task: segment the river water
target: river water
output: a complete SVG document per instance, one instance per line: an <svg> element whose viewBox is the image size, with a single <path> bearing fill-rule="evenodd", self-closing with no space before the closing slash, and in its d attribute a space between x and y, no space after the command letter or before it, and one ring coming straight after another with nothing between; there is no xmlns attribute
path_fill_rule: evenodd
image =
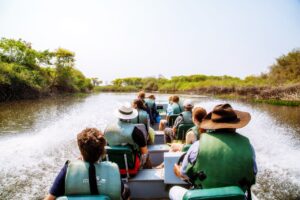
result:
<svg viewBox="0 0 300 200"><path fill-rule="evenodd" d="M120 103L133 100L135 94L107 94L96 94L85 97L66 97L5 103L0 104L0 199L42 199L49 189L56 175L67 159L77 158L79 154L75 139L78 132L87 127L96 127L103 130L107 123L116 120L112 112ZM252 113L252 119L249 125L237 131L249 137L255 149L258 168L257 184L253 188L254 193L261 199L300 199L300 107L275 106L262 104L252 104L236 101L229 101L234 108ZM222 100L192 96L195 102L210 111L215 105L226 102ZM157 100L164 101L168 100L168 95L157 95Z"/></svg>

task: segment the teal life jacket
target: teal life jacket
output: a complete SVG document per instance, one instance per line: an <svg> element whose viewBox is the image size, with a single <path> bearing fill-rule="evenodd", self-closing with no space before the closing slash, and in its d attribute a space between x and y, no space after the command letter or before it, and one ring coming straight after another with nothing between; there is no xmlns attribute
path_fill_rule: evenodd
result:
<svg viewBox="0 0 300 200"><path fill-rule="evenodd" d="M194 126L187 131L187 132L191 132L190 131L194 133L196 140L199 140L200 133L199 128L198 126Z"/></svg>
<svg viewBox="0 0 300 200"><path fill-rule="evenodd" d="M114 163L106 161L98 163L94 164L96 171L96 178L98 190L99 194L107 196L113 200L119 200L121 196L121 183L119 170L118 166ZM90 189L89 178L89 163L80 160L76 160L69 163L67 169L65 180L65 195L91 195Z"/></svg>
<svg viewBox="0 0 300 200"><path fill-rule="evenodd" d="M130 123L137 124L145 124L146 129L148 130L149 126L148 128L148 124L149 116L147 112L143 110L138 110L138 116L136 118L129 120L132 122Z"/></svg>
<svg viewBox="0 0 300 200"><path fill-rule="evenodd" d="M193 124L192 117L192 112L190 111L184 111L180 114L183 118L183 119L181 123L182 124Z"/></svg>
<svg viewBox="0 0 300 200"><path fill-rule="evenodd" d="M135 146L135 143L132 137L132 134L135 127L135 125L131 123L121 122L123 121L118 121L118 123L108 125L105 130L104 132L104 136L110 146L122 145L129 144Z"/></svg>
<svg viewBox="0 0 300 200"><path fill-rule="evenodd" d="M194 164L189 163L187 167L187 174L197 188L210 188L230 186L239 186L244 191L255 183L255 177L253 169L253 151L248 138L237 133L202 133L199 142L199 150L196 161Z"/></svg>
<svg viewBox="0 0 300 200"><path fill-rule="evenodd" d="M173 114L179 114L183 111L179 104L178 103L174 103L174 101L171 106L172 106L173 112Z"/></svg>
<svg viewBox="0 0 300 200"><path fill-rule="evenodd" d="M151 99L145 99L145 103L149 109L153 109L155 104L155 100Z"/></svg>

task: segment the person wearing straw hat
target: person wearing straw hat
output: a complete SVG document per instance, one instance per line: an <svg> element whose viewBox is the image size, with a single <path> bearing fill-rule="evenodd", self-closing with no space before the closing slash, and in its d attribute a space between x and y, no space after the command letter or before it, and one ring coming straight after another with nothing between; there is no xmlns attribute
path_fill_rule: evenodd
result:
<svg viewBox="0 0 300 200"><path fill-rule="evenodd" d="M175 138L176 133L177 129L178 128L180 124L191 124L193 123L192 118L192 110L194 106L194 104L192 100L190 99L186 99L183 104L184 108L184 110L175 120L174 124L172 128L165 128L164 132L165 136L165 140L167 143L171 143Z"/></svg>
<svg viewBox="0 0 300 200"><path fill-rule="evenodd" d="M149 157L146 139L143 133L140 129L135 126L135 124L131 123L131 120L137 118L138 114L137 110L131 107L130 103L124 103L115 110L114 114L118 119L118 123L113 123L107 126L104 132L106 140L107 140L108 144L113 146L116 145L124 145L129 144L133 146L135 150L138 150L141 154L142 161L142 165L145 168L151 168L151 163Z"/></svg>
<svg viewBox="0 0 300 200"><path fill-rule="evenodd" d="M207 114L201 123L200 127L209 131L201 134L200 139L193 144L188 151L183 160L181 167L176 164L174 166L174 172L177 176L187 180L196 188L212 188L230 186L238 186L249 194L251 185L255 184L255 177L257 173L257 167L255 159L255 152L248 138L237 133L236 129L245 127L249 122L251 118L249 113L232 109L231 104L221 104L214 107L213 111ZM182 199L187 189L177 186L171 188L169 193L170 199Z"/></svg>

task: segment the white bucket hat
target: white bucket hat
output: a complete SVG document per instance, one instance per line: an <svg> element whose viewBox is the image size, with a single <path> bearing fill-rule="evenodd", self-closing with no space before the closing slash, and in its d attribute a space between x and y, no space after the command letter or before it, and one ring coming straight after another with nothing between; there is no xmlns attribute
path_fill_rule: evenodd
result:
<svg viewBox="0 0 300 200"><path fill-rule="evenodd" d="M194 104L192 100L190 99L186 99L185 101L184 99L183 105L184 107L189 108L193 108L194 106Z"/></svg>
<svg viewBox="0 0 300 200"><path fill-rule="evenodd" d="M117 118L127 120L136 118L138 115L138 114L137 110L132 108L130 104L130 103L127 102L123 104L118 107L119 108L115 110L114 114Z"/></svg>

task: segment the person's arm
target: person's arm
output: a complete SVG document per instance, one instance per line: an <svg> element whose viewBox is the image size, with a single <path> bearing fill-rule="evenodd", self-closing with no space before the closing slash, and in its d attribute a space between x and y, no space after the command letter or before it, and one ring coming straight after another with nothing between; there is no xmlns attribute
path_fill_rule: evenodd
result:
<svg viewBox="0 0 300 200"><path fill-rule="evenodd" d="M251 144L251 148L253 155L252 160L253 158L253 169L254 175L257 175L258 169L257 170L256 156L253 146Z"/></svg>
<svg viewBox="0 0 300 200"><path fill-rule="evenodd" d="M147 147L146 144L146 140L142 131L136 127L135 127L132 134L132 138L134 142L138 145L140 149L144 147L148 148Z"/></svg>
<svg viewBox="0 0 300 200"><path fill-rule="evenodd" d="M186 137L185 140L186 142L184 143L189 144L193 144L197 139L193 131L190 131L186 133Z"/></svg>
<svg viewBox="0 0 300 200"><path fill-rule="evenodd" d="M56 198L57 197L50 194L49 194L43 199L46 200L55 200Z"/></svg>
<svg viewBox="0 0 300 200"><path fill-rule="evenodd" d="M176 176L180 178L186 179L189 177L186 174L187 167L190 162L192 163L196 162L197 157L199 148L199 141L197 141L190 147L188 151L184 157L183 161L181 165L181 166L174 164L174 166L173 170Z"/></svg>
<svg viewBox="0 0 300 200"><path fill-rule="evenodd" d="M183 117L182 116L178 116L175 121L172 129L174 134L176 134L177 129L179 125L180 125L183 120Z"/></svg>
<svg viewBox="0 0 300 200"><path fill-rule="evenodd" d="M63 196L65 192L65 178L67 170L68 162L66 162L64 166L59 173L56 178L50 190L48 195L43 199L46 200L53 200L57 198L55 197L62 196Z"/></svg>

